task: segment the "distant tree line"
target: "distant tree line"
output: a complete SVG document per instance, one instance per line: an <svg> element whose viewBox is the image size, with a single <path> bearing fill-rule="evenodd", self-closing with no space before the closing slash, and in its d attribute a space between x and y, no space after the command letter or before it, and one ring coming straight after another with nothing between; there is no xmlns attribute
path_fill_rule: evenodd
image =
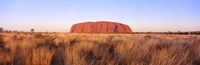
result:
<svg viewBox="0 0 200 65"><path fill-rule="evenodd" d="M186 35L195 34L196 35L200 35L200 31L196 31L188 32L180 32L182 31L174 32L169 31L167 32L153 32L149 31L147 32L133 32L133 34L173 34Z"/></svg>
<svg viewBox="0 0 200 65"><path fill-rule="evenodd" d="M0 28L0 32L3 32L4 30L1 26Z"/></svg>
<svg viewBox="0 0 200 65"><path fill-rule="evenodd" d="M24 31L12 30L6 30L2 27L0 27L0 32L24 32ZM34 32L35 30L34 29L30 29L30 32Z"/></svg>
<svg viewBox="0 0 200 65"><path fill-rule="evenodd" d="M0 32L24 32L24 31L12 30L5 30L4 28L0 27Z"/></svg>

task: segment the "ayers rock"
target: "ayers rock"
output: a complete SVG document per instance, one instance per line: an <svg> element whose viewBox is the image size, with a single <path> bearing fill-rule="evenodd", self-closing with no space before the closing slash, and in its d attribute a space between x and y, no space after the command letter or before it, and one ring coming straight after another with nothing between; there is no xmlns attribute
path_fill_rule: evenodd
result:
<svg viewBox="0 0 200 65"><path fill-rule="evenodd" d="M113 22L103 21L98 21L96 22L86 22L74 24L71 28L70 32L73 33L128 33L132 32L131 28L127 25L120 23Z"/></svg>

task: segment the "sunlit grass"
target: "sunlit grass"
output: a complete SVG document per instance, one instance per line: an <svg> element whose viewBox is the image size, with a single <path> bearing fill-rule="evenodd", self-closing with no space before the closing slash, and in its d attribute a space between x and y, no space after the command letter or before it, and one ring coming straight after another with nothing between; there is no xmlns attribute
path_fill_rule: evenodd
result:
<svg viewBox="0 0 200 65"><path fill-rule="evenodd" d="M56 33L51 34L43 33L0 33L0 65L200 65L200 36L196 35L175 35L155 34L80 34L74 33L70 34Z"/></svg>

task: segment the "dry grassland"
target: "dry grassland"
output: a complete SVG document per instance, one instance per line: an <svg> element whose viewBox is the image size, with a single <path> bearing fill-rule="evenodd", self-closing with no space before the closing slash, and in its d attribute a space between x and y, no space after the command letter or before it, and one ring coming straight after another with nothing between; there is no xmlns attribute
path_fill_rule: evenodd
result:
<svg viewBox="0 0 200 65"><path fill-rule="evenodd" d="M73 33L69 34L57 33L50 34L42 33L0 33L0 65L200 65L200 36L196 35L176 35L156 34L79 34Z"/></svg>

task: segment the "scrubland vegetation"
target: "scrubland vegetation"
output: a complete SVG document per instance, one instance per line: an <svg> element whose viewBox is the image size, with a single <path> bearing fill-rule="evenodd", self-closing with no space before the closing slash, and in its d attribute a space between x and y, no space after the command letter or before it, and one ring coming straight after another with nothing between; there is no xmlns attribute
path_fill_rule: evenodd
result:
<svg viewBox="0 0 200 65"><path fill-rule="evenodd" d="M196 35L176 35L156 34L78 34L74 33L70 34L56 33L51 34L43 33L0 33L0 65L200 65L200 36Z"/></svg>

